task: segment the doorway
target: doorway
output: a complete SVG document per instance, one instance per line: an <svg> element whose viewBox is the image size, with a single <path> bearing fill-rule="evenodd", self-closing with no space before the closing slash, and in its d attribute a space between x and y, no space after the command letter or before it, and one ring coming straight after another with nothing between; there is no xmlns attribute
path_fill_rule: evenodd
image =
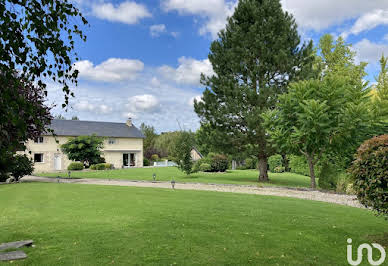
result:
<svg viewBox="0 0 388 266"><path fill-rule="evenodd" d="M59 153L55 154L54 155L54 169L57 170L62 170L61 167L61 154L57 154Z"/></svg>
<svg viewBox="0 0 388 266"><path fill-rule="evenodd" d="M136 164L135 153L123 153L123 166L126 167L132 167L136 166Z"/></svg>

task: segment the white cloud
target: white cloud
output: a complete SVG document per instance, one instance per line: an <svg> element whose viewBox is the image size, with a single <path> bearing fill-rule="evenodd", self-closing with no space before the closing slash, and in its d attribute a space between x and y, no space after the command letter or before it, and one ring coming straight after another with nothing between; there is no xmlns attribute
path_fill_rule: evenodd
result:
<svg viewBox="0 0 388 266"><path fill-rule="evenodd" d="M116 58L111 58L94 67L93 63L88 60L79 61L74 64L74 66L79 72L79 77L81 78L98 81L113 82L128 80L132 80L136 78L137 74L143 70L144 65L141 61L137 60L124 59Z"/></svg>
<svg viewBox="0 0 388 266"><path fill-rule="evenodd" d="M129 112L134 114L139 113L152 113L157 111L160 106L159 105L159 100L154 96L149 94L146 94L142 95L138 95L128 98L128 102L126 105L126 107Z"/></svg>
<svg viewBox="0 0 388 266"><path fill-rule="evenodd" d="M152 81L150 82L153 87L160 87L161 84L158 78L154 77L150 80Z"/></svg>
<svg viewBox="0 0 388 266"><path fill-rule="evenodd" d="M193 107L194 105L194 101L196 100L198 102L202 102L202 95L196 95L198 96L191 97L188 102L189 106Z"/></svg>
<svg viewBox="0 0 388 266"><path fill-rule="evenodd" d="M384 25L388 24L388 10L377 9L363 15L357 19L353 26L349 30L344 32L342 35L345 38L351 34L356 35L364 31L370 30L380 25Z"/></svg>
<svg viewBox="0 0 388 266"><path fill-rule="evenodd" d="M78 102L74 105L74 109L78 111L90 112L98 114L108 114L112 112L113 110L113 108L105 104L93 104L86 100L81 100L83 101Z"/></svg>
<svg viewBox="0 0 388 266"><path fill-rule="evenodd" d="M170 66L165 65L159 68L159 72L167 79L173 80L178 83L182 84L193 85L200 85L200 80L201 72L209 76L214 74L210 61L208 59L200 60L196 60L192 58L181 57L178 59L179 65L176 69Z"/></svg>
<svg viewBox="0 0 388 266"><path fill-rule="evenodd" d="M340 0L342 1L334 0L317 1L307 0L281 0L282 4L285 9L294 15L297 21L298 25L302 27L302 28L311 29L318 31L325 29L331 26L339 24L347 20L357 18L365 13L370 12L376 9L388 9L388 1L380 0Z"/></svg>
<svg viewBox="0 0 388 266"><path fill-rule="evenodd" d="M166 26L163 24L158 24L150 26L150 33L152 37L157 37L164 33L166 33L167 29L166 31Z"/></svg>
<svg viewBox="0 0 388 266"><path fill-rule="evenodd" d="M358 61L362 61L374 64L377 63L383 53L388 56L388 44L382 44L374 43L368 40L369 39L364 39L359 42L354 45L353 44L353 48L357 53L357 59Z"/></svg>
<svg viewBox="0 0 388 266"><path fill-rule="evenodd" d="M96 4L92 6L92 13L97 17L101 19L105 19L109 21L125 23L126 24L136 24L140 19L152 16L145 6L146 5L138 4L135 2L129 1L125 1L120 4L115 6L111 3L106 3Z"/></svg>
<svg viewBox="0 0 388 266"><path fill-rule="evenodd" d="M205 19L204 25L202 25L199 31L200 34L203 35L210 33L213 39L217 38L217 34L226 24L226 18L232 15L235 8L237 4L236 0L227 1L223 0L197 0L193 1L181 0L163 0L162 4L162 8L166 11L178 11L179 14L184 15L197 15Z"/></svg>

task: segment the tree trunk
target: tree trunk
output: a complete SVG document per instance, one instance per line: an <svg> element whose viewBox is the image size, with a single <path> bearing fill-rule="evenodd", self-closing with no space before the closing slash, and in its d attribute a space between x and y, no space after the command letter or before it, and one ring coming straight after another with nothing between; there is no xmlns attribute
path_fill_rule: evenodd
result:
<svg viewBox="0 0 388 266"><path fill-rule="evenodd" d="M285 168L285 172L290 172L289 164L289 160L286 154L282 154L282 163Z"/></svg>
<svg viewBox="0 0 388 266"><path fill-rule="evenodd" d="M258 158L259 177L259 182L267 182L269 181L268 174L268 166L267 157L264 155L259 155Z"/></svg>
<svg viewBox="0 0 388 266"><path fill-rule="evenodd" d="M311 188L316 189L315 174L314 168L313 157L310 155L305 156L307 157L307 161L309 166L311 182Z"/></svg>

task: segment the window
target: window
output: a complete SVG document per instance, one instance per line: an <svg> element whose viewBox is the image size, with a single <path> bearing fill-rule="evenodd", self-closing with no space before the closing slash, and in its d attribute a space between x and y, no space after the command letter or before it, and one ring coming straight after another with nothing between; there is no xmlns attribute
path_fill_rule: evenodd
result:
<svg viewBox="0 0 388 266"><path fill-rule="evenodd" d="M116 140L114 139L109 139L108 142L108 144L115 144L116 142Z"/></svg>
<svg viewBox="0 0 388 266"><path fill-rule="evenodd" d="M34 156L34 162L43 162L43 153L35 153Z"/></svg>
<svg viewBox="0 0 388 266"><path fill-rule="evenodd" d="M34 141L36 143L43 143L43 139L44 140L42 136L35 138Z"/></svg>

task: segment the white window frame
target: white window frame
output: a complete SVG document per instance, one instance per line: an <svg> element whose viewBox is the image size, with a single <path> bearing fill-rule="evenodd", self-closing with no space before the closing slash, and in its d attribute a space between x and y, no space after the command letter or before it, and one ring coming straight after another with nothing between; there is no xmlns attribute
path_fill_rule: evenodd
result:
<svg viewBox="0 0 388 266"><path fill-rule="evenodd" d="M44 163L44 153L34 153L34 163ZM35 155L39 155L37 154L41 154L41 157L42 161L41 162L35 161Z"/></svg>
<svg viewBox="0 0 388 266"><path fill-rule="evenodd" d="M116 139L112 138L109 138L108 140L108 144L111 145L116 144Z"/></svg>
<svg viewBox="0 0 388 266"><path fill-rule="evenodd" d="M34 138L34 143L39 144L44 143L44 137L42 136L37 137L35 140Z"/></svg>

